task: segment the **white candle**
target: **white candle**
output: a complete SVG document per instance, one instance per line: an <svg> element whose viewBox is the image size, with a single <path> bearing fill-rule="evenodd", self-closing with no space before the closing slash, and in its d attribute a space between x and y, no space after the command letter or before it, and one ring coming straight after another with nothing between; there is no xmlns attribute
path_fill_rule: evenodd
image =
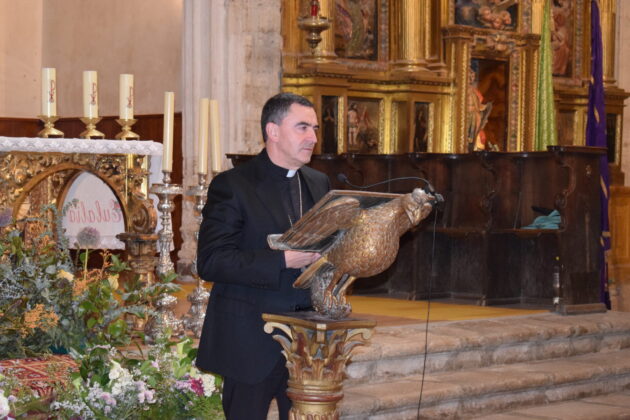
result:
<svg viewBox="0 0 630 420"><path fill-rule="evenodd" d="M173 138L174 112L174 92L165 92L164 103L163 143L162 171L172 172L172 160Z"/></svg>
<svg viewBox="0 0 630 420"><path fill-rule="evenodd" d="M98 92L97 71L83 71L83 99L84 117L89 118L98 118Z"/></svg>
<svg viewBox="0 0 630 420"><path fill-rule="evenodd" d="M209 98L201 98L199 106L198 141L198 162L197 172L201 174L207 174L208 168L208 126L209 104Z"/></svg>
<svg viewBox="0 0 630 420"><path fill-rule="evenodd" d="M42 68L42 116L57 116L57 106L56 83L56 68Z"/></svg>
<svg viewBox="0 0 630 420"><path fill-rule="evenodd" d="M134 115L134 76L131 74L121 74L119 82L119 115L120 119L127 120L133 119Z"/></svg>
<svg viewBox="0 0 630 420"><path fill-rule="evenodd" d="M221 171L222 163L222 156L220 140L218 100L210 100L210 128L212 147L212 170L217 173Z"/></svg>

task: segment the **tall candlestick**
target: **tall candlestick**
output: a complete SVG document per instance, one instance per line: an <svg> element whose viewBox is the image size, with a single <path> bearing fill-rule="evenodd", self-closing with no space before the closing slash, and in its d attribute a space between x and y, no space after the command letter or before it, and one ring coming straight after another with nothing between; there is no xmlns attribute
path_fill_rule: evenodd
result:
<svg viewBox="0 0 630 420"><path fill-rule="evenodd" d="M121 74L119 81L119 115L121 120L130 120L134 118L134 76L131 74Z"/></svg>
<svg viewBox="0 0 630 420"><path fill-rule="evenodd" d="M198 135L198 168L197 172L200 174L207 174L208 166L208 127L209 105L209 99L207 98L200 99L199 112Z"/></svg>
<svg viewBox="0 0 630 420"><path fill-rule="evenodd" d="M56 83L56 68L42 68L42 116L49 117L57 115L57 106Z"/></svg>
<svg viewBox="0 0 630 420"><path fill-rule="evenodd" d="M173 137L174 113L174 92L165 92L164 101L164 113L163 136L163 146L162 169L163 172L172 172L172 159Z"/></svg>
<svg viewBox="0 0 630 420"><path fill-rule="evenodd" d="M84 117L89 118L98 118L98 92L97 71L83 71L83 97Z"/></svg>
<svg viewBox="0 0 630 420"><path fill-rule="evenodd" d="M220 140L218 100L210 100L210 131L212 146L212 171L217 173L221 171L222 163L222 156Z"/></svg>

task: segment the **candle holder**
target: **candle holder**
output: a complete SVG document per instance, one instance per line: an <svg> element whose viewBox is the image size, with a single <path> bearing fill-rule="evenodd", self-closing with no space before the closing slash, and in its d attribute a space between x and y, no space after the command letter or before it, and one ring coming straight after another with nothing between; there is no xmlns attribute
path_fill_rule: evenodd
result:
<svg viewBox="0 0 630 420"><path fill-rule="evenodd" d="M176 317L174 313L174 309L177 304L177 297L164 293L157 298L155 303L157 315L151 316L144 327L145 337L146 341L150 343L156 342L159 337L168 330L170 330L170 337L180 338L185 334L183 322Z"/></svg>
<svg viewBox="0 0 630 420"><path fill-rule="evenodd" d="M157 273L162 275L174 270L174 266L170 256L170 247L173 238L172 219L171 213L174 209L174 197L183 193L182 186L175 184L171 184L170 172L163 171L163 184L153 184L150 189L150 192L158 196L159 202L157 207L160 214L160 219L162 224L162 228L158 233L158 246L160 254L157 267Z"/></svg>
<svg viewBox="0 0 630 420"><path fill-rule="evenodd" d="M100 117L93 118L91 117L81 117L80 119L86 126L86 130L80 134L80 138L88 139L97 138L105 138L104 134L96 129L96 124L101 121Z"/></svg>
<svg viewBox="0 0 630 420"><path fill-rule="evenodd" d="M157 208L160 213L162 227L158 234L158 241L159 257L156 271L158 275L163 275L174 270L174 265L170 257L170 247L173 238L172 219L171 213L174 209L174 197L183 193L181 185L171 184L170 171L163 171L163 184L153 184L150 189L150 192L158 196L159 200ZM177 303L177 297L164 293L158 297L156 304L156 309L157 315L150 318L145 327L145 331L149 341L157 339L155 338L167 329L171 329L171 335L178 337L183 333L183 322L175 317L174 308Z"/></svg>
<svg viewBox="0 0 630 420"><path fill-rule="evenodd" d="M38 118L44 122L44 128L38 133L38 137L48 138L51 137L63 137L64 133L58 129L54 128L54 123L60 118L57 116L51 116L39 115Z"/></svg>
<svg viewBox="0 0 630 420"><path fill-rule="evenodd" d="M196 252L191 267L192 276L197 280L197 286L186 298L191 304L190 308L183 321L186 329L191 331L195 339L200 337L205 317L205 313L209 297L209 293L202 285L203 280L199 276L197 271L196 256ZM201 213L206 202L207 194L207 174L198 173L198 184L189 188L186 192L186 196L195 196L195 203L194 210L199 227L203 218ZM198 242L199 231L198 228L195 237Z"/></svg>
<svg viewBox="0 0 630 420"><path fill-rule="evenodd" d="M307 36L306 38L307 42L311 48L313 55L317 47L322 40L321 33L322 32L330 27L331 23L329 18L320 16L319 11L319 2L316 0L311 0L311 9L312 11L310 16L303 17L298 19L298 27L302 30L306 32Z"/></svg>
<svg viewBox="0 0 630 420"><path fill-rule="evenodd" d="M126 140L137 140L140 138L138 134L132 131L131 132L131 127L138 121L135 119L116 119L116 122L122 127L122 131L115 136L115 139Z"/></svg>

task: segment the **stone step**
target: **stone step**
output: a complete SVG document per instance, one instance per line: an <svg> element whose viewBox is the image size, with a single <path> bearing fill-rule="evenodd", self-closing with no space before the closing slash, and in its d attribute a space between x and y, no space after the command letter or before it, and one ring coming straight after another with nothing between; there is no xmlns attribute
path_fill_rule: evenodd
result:
<svg viewBox="0 0 630 420"><path fill-rule="evenodd" d="M475 420L515 420L519 419L542 420L609 420L613 419L620 420L626 420L630 419L630 390L599 396L588 397L577 400L567 401L519 408L505 412L475 417Z"/></svg>
<svg viewBox="0 0 630 420"><path fill-rule="evenodd" d="M474 416L487 415L517 408L560 402L601 395L627 390L630 386L630 348L616 351L591 353L557 359L532 361L487 367L429 373L425 377L419 418L470 418ZM344 386L345 396L340 405L341 418L345 420L357 420L416 419L418 415L418 404L420 395L421 375L409 375L386 381L349 385Z"/></svg>
<svg viewBox="0 0 630 420"><path fill-rule="evenodd" d="M426 373L442 372L509 364L548 360L630 348L630 313L610 312L599 314L563 316L552 313L524 316L462 321L433 323L429 324L426 366ZM347 371L347 385L379 381L422 373L424 363L426 326L422 324L399 326L377 327L369 345L356 348Z"/></svg>

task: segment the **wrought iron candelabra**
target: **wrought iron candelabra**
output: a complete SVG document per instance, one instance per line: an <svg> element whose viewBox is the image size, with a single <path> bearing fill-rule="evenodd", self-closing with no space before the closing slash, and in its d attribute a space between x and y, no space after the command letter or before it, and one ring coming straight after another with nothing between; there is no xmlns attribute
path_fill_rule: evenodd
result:
<svg viewBox="0 0 630 420"><path fill-rule="evenodd" d="M197 287L187 296L187 300L191 303L190 309L183 319L184 327L191 332L196 338L200 337L205 317L205 312L209 297L209 293L202 285L203 280L199 276L197 271L196 256L196 252L191 267L192 274L197 281ZM186 195L195 197L195 204L194 208L197 221L200 227L202 216L202 210L205 205L207 196L207 174L198 173L198 184L189 188L186 192ZM199 229L195 235L197 242L199 238Z"/></svg>

